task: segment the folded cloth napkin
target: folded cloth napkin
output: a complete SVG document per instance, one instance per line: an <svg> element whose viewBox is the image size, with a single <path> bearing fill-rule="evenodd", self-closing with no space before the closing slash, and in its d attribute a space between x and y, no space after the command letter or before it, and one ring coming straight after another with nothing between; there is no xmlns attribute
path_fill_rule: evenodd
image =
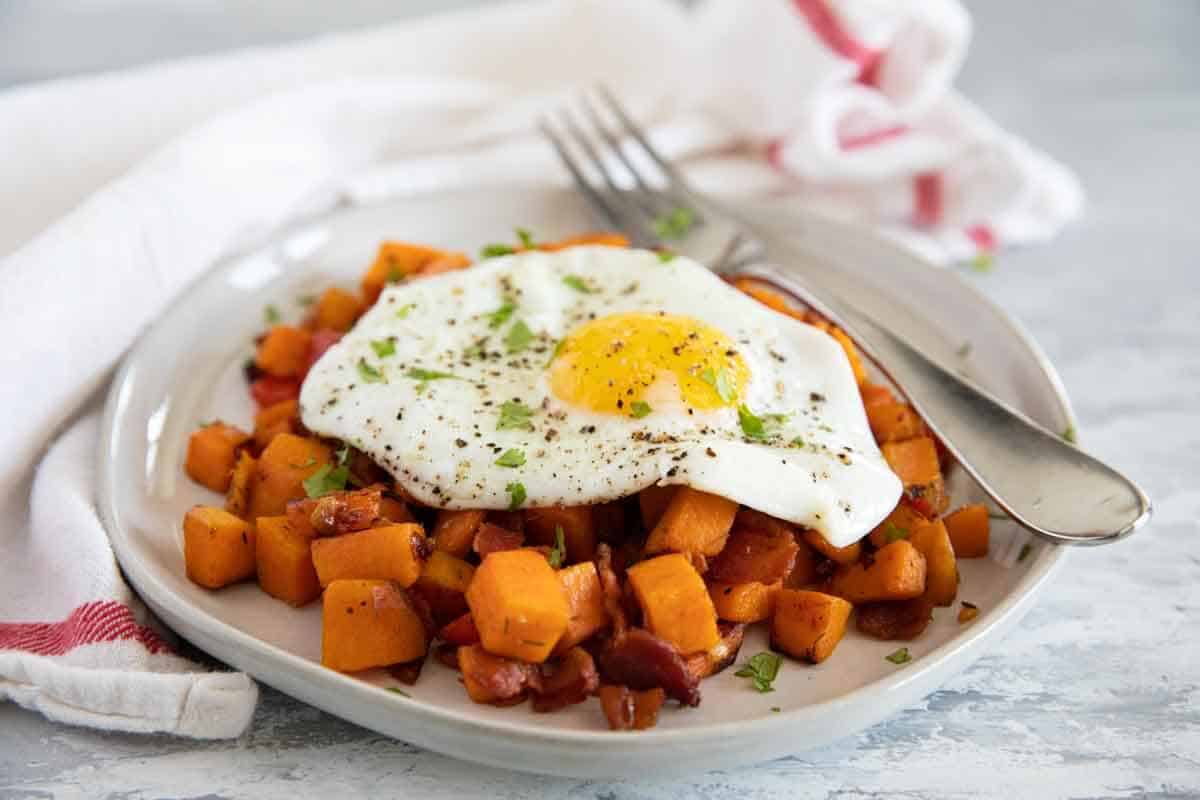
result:
<svg viewBox="0 0 1200 800"><path fill-rule="evenodd" d="M548 0L451 15L304 43L11 91L0 96L0 180L10 199L0 233L0 338L6 424L0 432L0 695L62 721L104 728L210 737L236 736L251 720L257 689L244 674L208 671L176 655L123 582L95 510L96 409L112 367L142 329L187 282L231 249L297 215L351 201L497 182L564 181L560 168L534 132L533 120L580 88L602 80L648 125L654 140L705 191L752 194L873 224L944 260L1048 238L1079 212L1082 195L1070 172L998 128L950 88L969 39L969 20L955 0L710 0L688 11L666 0Z"/></svg>

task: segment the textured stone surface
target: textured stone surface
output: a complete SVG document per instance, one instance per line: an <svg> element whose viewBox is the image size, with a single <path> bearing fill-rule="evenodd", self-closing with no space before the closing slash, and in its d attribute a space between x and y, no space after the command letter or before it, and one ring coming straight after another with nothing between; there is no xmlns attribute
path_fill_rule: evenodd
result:
<svg viewBox="0 0 1200 800"><path fill-rule="evenodd" d="M267 690L251 731L235 743L198 743L161 737L111 735L57 726L11 705L0 706L0 797L263 797L330 796L629 798L809 796L827 798L915 797L1080 798L1200 797L1200 552L1200 307L1198 196L1200 131L1200 12L1184 0L1142 0L1137 3L971 2L977 23L976 41L960 85L983 109L1079 169L1089 193L1088 217L1049 247L1003 255L979 284L1032 330L1059 368L1077 409L1085 444L1142 480L1157 504L1157 517L1145 532L1118 546L1076 552L1021 628L940 691L886 723L838 744L750 769L709 774L674 783L608 783L528 776L468 765L386 739Z"/></svg>

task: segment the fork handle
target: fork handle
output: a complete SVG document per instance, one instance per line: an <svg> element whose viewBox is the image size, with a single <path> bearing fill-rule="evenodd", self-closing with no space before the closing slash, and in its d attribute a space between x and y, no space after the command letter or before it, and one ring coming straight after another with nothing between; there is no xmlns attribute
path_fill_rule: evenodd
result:
<svg viewBox="0 0 1200 800"><path fill-rule="evenodd" d="M795 276L762 263L740 268L736 274L768 282L792 294L836 322L899 389L959 463L999 507L1026 529L1054 543L1083 545L1110 543L1132 533L1150 517L1151 503L1143 491L1129 478L1044 428L973 383L940 366L904 340L848 304L813 291Z"/></svg>

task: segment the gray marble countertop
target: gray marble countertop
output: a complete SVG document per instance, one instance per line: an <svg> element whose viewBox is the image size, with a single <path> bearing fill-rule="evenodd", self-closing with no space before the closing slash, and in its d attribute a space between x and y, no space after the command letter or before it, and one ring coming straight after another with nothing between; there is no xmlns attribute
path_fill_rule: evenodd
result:
<svg viewBox="0 0 1200 800"><path fill-rule="evenodd" d="M1059 368L1077 409L1086 446L1141 479L1157 504L1157 516L1146 531L1120 545L1076 552L1020 628L941 690L889 721L832 746L748 769L705 774L677 783L579 781L523 775L465 764L378 736L267 689L251 730L236 742L204 743L161 737L105 734L56 725L10 704L0 706L0 797L253 797L338 796L635 798L808 796L830 798L911 797L1084 798L1200 797L1200 489L1200 271L1200 226L1195 219L1200 182L1200 6L1186 0L1140 0L1136 3L1022 0L1008 3L971 2L978 34L959 86L1003 124L1064 159L1080 172L1090 197L1087 217L1049 247L1000 255L993 272L976 277L984 289L1030 328ZM22 5L0 2L0 18L17 19ZM0 57L0 86L12 76ZM356 23L372 19L359 1Z"/></svg>

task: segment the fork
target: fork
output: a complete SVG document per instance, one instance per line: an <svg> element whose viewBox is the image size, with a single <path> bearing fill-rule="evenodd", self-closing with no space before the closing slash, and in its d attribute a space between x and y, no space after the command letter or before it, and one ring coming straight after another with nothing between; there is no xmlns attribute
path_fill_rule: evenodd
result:
<svg viewBox="0 0 1200 800"><path fill-rule="evenodd" d="M1002 511L1028 531L1056 544L1091 545L1115 542L1140 528L1151 515L1151 501L1134 481L1019 412L968 379L946 369L880 321L867 316L848 301L777 264L798 260L798 252L786 239L734 215L692 189L679 170L659 153L640 126L606 89L595 89L596 102L586 93L580 97L581 114L563 107L555 120L544 116L538 126L596 215L608 227L625 233L635 246L651 248L667 246L726 277L749 278L769 284L816 310L840 326L909 402L961 466Z"/></svg>

